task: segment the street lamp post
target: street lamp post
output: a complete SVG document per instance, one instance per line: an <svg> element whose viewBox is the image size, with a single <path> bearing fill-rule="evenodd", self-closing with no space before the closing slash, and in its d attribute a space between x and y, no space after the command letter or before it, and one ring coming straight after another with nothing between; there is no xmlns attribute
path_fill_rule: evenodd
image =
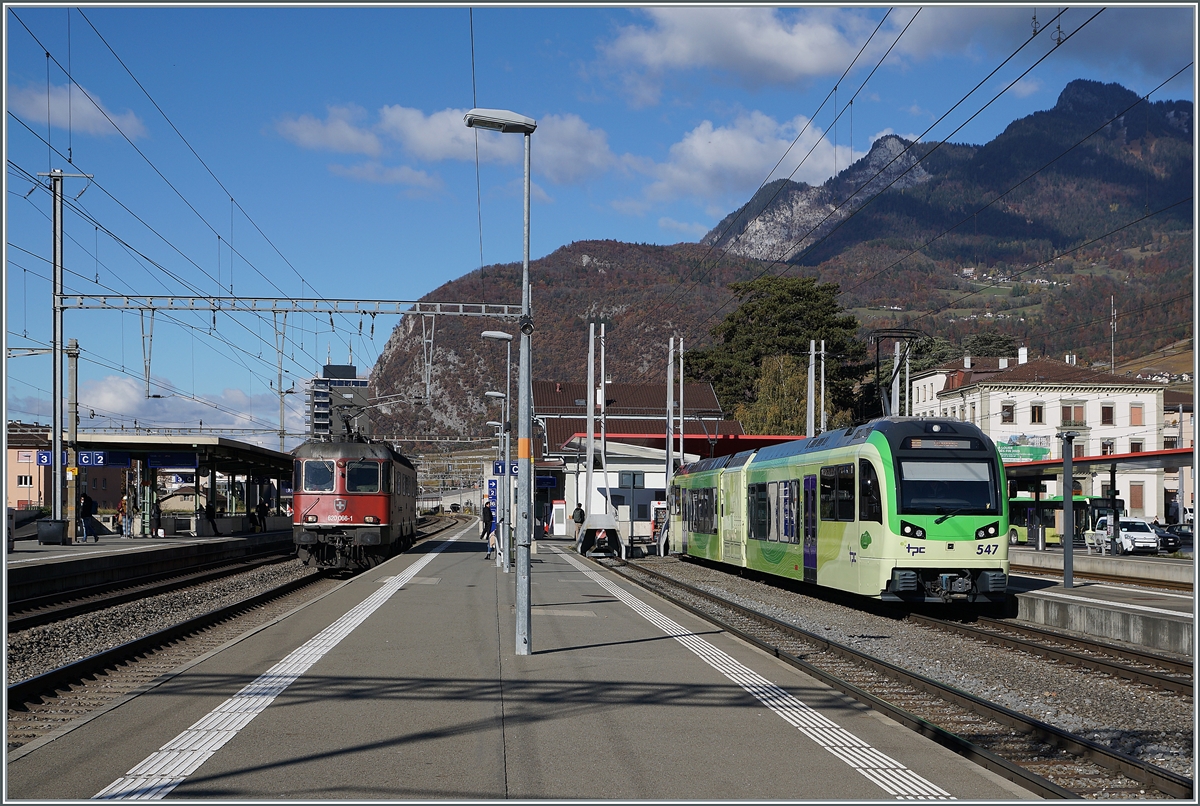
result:
<svg viewBox="0 0 1200 806"><path fill-rule="evenodd" d="M511 429L508 414L508 399L505 393L494 391L487 391L484 396L501 401L504 421L501 426L502 464L503 470L499 494L498 507L499 521L496 528L498 549L495 563L503 569L505 573L509 573L509 557L508 538L511 514L511 483L509 478Z"/></svg>
<svg viewBox="0 0 1200 806"><path fill-rule="evenodd" d="M504 474L505 490L503 498L503 516L501 520L506 527L500 539L501 547L498 559L502 564L504 573L509 573L511 562L511 551L512 497L511 484L509 480L510 458L508 447L511 435L510 399L511 401L511 344L513 336L506 332L490 330L481 333L482 339L505 342L506 348L506 380L503 415L505 447L504 462Z"/></svg>
<svg viewBox="0 0 1200 806"><path fill-rule="evenodd" d="M517 508L520 519L517 534L516 655L529 655L532 651L530 627L530 556L533 532L531 509L532 454L531 448L531 335L534 329L530 303L529 264L530 240L530 190L531 136L537 125L533 119L505 110L475 108L463 117L467 126L489 129L506 133L520 133L524 138L524 213L521 334L519 349L518 410L518 493Z"/></svg>

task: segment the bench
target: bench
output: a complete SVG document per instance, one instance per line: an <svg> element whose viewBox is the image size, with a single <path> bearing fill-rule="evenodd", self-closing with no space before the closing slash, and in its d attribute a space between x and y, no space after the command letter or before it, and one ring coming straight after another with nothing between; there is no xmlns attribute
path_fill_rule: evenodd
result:
<svg viewBox="0 0 1200 806"><path fill-rule="evenodd" d="M1108 553L1109 547L1107 533L1088 530L1083 533L1086 547L1089 554L1093 553L1094 548L1096 553L1103 555Z"/></svg>

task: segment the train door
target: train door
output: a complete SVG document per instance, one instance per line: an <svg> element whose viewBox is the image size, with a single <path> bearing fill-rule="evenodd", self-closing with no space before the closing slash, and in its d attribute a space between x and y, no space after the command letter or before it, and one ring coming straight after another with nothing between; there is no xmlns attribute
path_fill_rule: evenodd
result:
<svg viewBox="0 0 1200 806"><path fill-rule="evenodd" d="M803 540L804 582L817 583L817 479L815 475L806 475L803 480Z"/></svg>

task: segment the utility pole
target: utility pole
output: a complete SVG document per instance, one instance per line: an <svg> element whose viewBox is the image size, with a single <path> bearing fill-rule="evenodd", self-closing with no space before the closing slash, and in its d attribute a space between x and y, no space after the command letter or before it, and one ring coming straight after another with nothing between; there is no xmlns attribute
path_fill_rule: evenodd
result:
<svg viewBox="0 0 1200 806"><path fill-rule="evenodd" d="M63 482L64 472L62 460L63 445L62 441L63 419L62 403L63 393L62 361L63 345L63 213L63 179L67 177L92 179L92 175L80 174L65 174L59 169L55 169L37 175L50 177L53 199L52 225L53 229L53 277L52 300L53 313L52 352L52 380L53 410L51 443L52 489L52 519L63 520Z"/></svg>
<svg viewBox="0 0 1200 806"><path fill-rule="evenodd" d="M1063 553L1063 583L1065 588L1070 589L1073 585L1073 548L1074 526L1073 497L1073 440L1080 435L1072 430L1058 434L1062 441L1063 467L1062 499L1063 503L1063 533L1062 537ZM1108 520L1120 525L1115 509ZM1119 528L1112 534L1119 535Z"/></svg>
<svg viewBox="0 0 1200 806"><path fill-rule="evenodd" d="M810 340L810 352L808 365L807 382L806 430L806 437L810 439L814 437L815 425L814 419L815 393L815 353L816 349L815 340Z"/></svg>
<svg viewBox="0 0 1200 806"><path fill-rule="evenodd" d="M87 517L88 512L78 512L79 491L78 484L83 484L86 489L86 479L79 478L80 472L77 459L78 397L78 358L80 353L76 339L72 339L67 343L69 400L68 405L68 465L66 501L68 524L66 533L73 543L77 536L77 528L80 517Z"/></svg>

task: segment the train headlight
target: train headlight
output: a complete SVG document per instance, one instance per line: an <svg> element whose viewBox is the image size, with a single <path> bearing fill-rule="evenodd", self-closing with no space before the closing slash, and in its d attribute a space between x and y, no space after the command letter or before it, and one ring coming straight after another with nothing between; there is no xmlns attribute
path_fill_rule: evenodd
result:
<svg viewBox="0 0 1200 806"><path fill-rule="evenodd" d="M925 529L923 528L902 520L900 525L901 533L904 537L918 539L925 539L926 535Z"/></svg>
<svg viewBox="0 0 1200 806"><path fill-rule="evenodd" d="M369 515L364 517L364 522L367 524L377 524L380 522L378 517Z"/></svg>
<svg viewBox="0 0 1200 806"><path fill-rule="evenodd" d="M993 522L977 529L975 533L975 539L988 539L997 537L999 534L999 522Z"/></svg>
<svg viewBox="0 0 1200 806"><path fill-rule="evenodd" d="M304 519L306 523L316 523L318 520L318 516L311 514L306 515Z"/></svg>

